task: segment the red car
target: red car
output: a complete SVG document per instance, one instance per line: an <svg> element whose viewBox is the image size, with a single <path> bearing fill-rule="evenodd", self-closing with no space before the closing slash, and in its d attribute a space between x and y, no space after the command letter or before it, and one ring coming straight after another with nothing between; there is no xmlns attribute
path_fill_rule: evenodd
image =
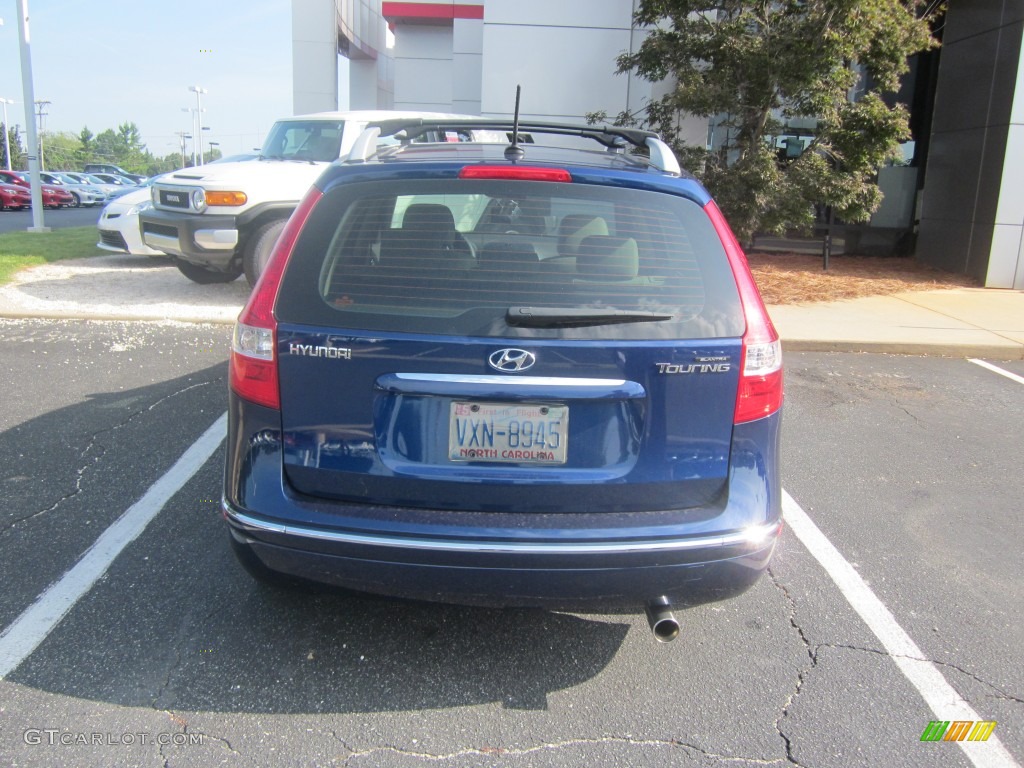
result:
<svg viewBox="0 0 1024 768"><path fill-rule="evenodd" d="M74 202L74 198L69 192L53 185L41 184L43 205L48 208L71 207ZM0 170L0 183L15 185L23 188L30 189L30 184L23 172Z"/></svg>
<svg viewBox="0 0 1024 768"><path fill-rule="evenodd" d="M10 209L21 210L31 206L31 197L28 189L22 186L4 183L0 183L0 209Z"/></svg>

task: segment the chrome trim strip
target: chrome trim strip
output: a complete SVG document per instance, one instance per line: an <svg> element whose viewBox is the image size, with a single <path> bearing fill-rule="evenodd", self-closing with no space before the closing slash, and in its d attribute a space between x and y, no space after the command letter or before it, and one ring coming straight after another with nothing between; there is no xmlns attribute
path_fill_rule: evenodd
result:
<svg viewBox="0 0 1024 768"><path fill-rule="evenodd" d="M585 378L518 376L438 374L394 373L393 377L400 380L413 381L491 385L499 385L509 387L563 387L570 386L602 388L621 387L631 382L624 380Z"/></svg>
<svg viewBox="0 0 1024 768"><path fill-rule="evenodd" d="M492 541L470 542L424 539L323 530L265 522L235 510L222 499L222 509L230 521L245 529L350 544L420 550L507 554L541 554L545 555L574 554L620 554L640 552L691 550L705 548L716 548L746 544L754 546L767 544L781 529L781 522L758 525L737 533L689 539L586 543L582 542L565 543L549 542L508 542Z"/></svg>
<svg viewBox="0 0 1024 768"><path fill-rule="evenodd" d="M212 229L199 229L194 232L194 239L196 244L201 247L208 249L220 249L231 250L238 244L238 230Z"/></svg>

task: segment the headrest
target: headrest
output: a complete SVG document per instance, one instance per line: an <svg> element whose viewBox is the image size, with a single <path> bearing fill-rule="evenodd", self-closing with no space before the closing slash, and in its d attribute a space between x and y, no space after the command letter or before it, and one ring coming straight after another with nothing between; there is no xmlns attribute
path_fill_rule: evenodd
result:
<svg viewBox="0 0 1024 768"><path fill-rule="evenodd" d="M423 203L408 205L403 218L402 229L409 229L435 231L454 231L455 227L453 214L449 208L442 204L430 204Z"/></svg>
<svg viewBox="0 0 1024 768"><path fill-rule="evenodd" d="M576 256L581 242L585 238L589 236L607 236L609 232L607 223L603 218L587 214L569 214L563 217L559 225L558 236L558 253L563 256Z"/></svg>
<svg viewBox="0 0 1024 768"><path fill-rule="evenodd" d="M540 263L539 255L533 246L528 244L497 242L492 242L482 247L478 255L479 267L499 270L514 269L528 269Z"/></svg>
<svg viewBox="0 0 1024 768"><path fill-rule="evenodd" d="M607 236L588 236L581 241L576 263L577 274L584 278L598 280L627 280L637 277L639 270L639 254L636 239Z"/></svg>

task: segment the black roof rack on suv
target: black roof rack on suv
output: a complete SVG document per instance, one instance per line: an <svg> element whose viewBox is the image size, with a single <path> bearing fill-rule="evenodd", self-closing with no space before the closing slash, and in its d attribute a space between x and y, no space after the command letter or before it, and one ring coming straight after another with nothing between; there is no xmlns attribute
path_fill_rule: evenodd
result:
<svg viewBox="0 0 1024 768"><path fill-rule="evenodd" d="M575 136L594 140L609 149L619 149L629 144L649 151L651 164L660 170L677 175L682 173L677 160L668 145L654 132L637 129L606 125L579 125L552 122L518 121L518 131L533 134ZM449 130L499 130L511 132L514 128L514 119L472 118L439 119L433 118L407 118L380 121L369 124L357 140L347 158L347 162L364 162L373 157L377 150L377 140L383 136L393 137L406 144L428 133Z"/></svg>

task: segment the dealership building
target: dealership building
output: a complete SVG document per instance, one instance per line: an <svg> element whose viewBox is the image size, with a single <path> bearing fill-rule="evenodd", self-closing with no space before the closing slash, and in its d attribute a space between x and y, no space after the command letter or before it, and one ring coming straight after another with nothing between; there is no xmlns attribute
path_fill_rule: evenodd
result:
<svg viewBox="0 0 1024 768"><path fill-rule="evenodd" d="M522 85L522 114L528 118L580 122L588 112L635 112L664 93L667 84L652 84L632 74L615 74L615 56L638 48L646 33L631 22L637 0L408 0L293 0L293 106L296 114L339 109L339 91L348 91L351 109L385 108L455 112L506 118L512 114L516 85ZM940 50L915 59L908 96L916 135L913 166L886 172L881 182L888 199L871 223L879 234L917 230L916 251L919 261L973 276L988 287L1024 289L1024 186L1017 175L1024 173L1024 3L1006 3L1001 0L949 0ZM706 120L690 117L681 123L683 139L702 147L715 138ZM347 57L349 84L339 83L338 56ZM395 42L388 47L389 29Z"/></svg>

